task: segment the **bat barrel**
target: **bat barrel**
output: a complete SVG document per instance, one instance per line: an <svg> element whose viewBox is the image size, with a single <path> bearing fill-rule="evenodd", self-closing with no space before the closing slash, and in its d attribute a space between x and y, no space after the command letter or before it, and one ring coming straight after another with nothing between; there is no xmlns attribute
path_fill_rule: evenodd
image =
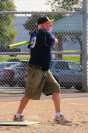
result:
<svg viewBox="0 0 88 133"><path fill-rule="evenodd" d="M12 44L10 44L9 47L11 49L16 48L22 46L28 45L31 44L27 41L21 41L23 42L19 42Z"/></svg>

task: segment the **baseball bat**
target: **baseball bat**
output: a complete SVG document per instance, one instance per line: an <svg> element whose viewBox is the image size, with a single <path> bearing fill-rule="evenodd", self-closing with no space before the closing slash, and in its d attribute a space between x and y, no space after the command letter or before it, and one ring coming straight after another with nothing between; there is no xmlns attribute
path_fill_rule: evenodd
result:
<svg viewBox="0 0 88 133"><path fill-rule="evenodd" d="M9 45L9 48L12 49L16 48L20 46L31 45L31 42L27 41L22 41L20 42L19 42L12 44Z"/></svg>

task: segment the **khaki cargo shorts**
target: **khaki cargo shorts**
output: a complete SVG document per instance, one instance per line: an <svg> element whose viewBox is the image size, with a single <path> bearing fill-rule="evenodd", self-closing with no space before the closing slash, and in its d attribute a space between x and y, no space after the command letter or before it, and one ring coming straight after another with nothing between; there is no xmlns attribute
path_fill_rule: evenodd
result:
<svg viewBox="0 0 88 133"><path fill-rule="evenodd" d="M41 93L43 93L48 96L49 95L50 95L55 92L60 92L60 86L53 76L51 72L49 71L51 70L45 71L35 66L30 65L28 66L27 75L26 83L25 96L26 96L32 99L40 99Z"/></svg>

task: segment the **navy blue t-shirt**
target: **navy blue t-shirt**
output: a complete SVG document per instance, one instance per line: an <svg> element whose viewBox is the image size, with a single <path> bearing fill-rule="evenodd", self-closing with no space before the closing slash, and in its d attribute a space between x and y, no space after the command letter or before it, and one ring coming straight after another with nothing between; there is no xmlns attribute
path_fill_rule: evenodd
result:
<svg viewBox="0 0 88 133"><path fill-rule="evenodd" d="M40 30L36 31L31 34L30 41L32 44L31 46L29 45L28 44L28 48L31 48L31 57L29 61L29 64L33 64L33 65L41 67L43 70L48 70L50 66L51 56L51 48L55 43L55 39L54 35L50 33L45 30Z"/></svg>

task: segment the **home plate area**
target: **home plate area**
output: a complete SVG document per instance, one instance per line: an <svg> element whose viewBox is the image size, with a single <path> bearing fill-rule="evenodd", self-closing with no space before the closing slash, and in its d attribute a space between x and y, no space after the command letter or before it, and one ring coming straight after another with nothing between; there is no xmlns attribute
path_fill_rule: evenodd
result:
<svg viewBox="0 0 88 133"><path fill-rule="evenodd" d="M34 121L18 121L20 122L12 121L0 121L0 126L27 126L36 124L40 124L40 122Z"/></svg>

